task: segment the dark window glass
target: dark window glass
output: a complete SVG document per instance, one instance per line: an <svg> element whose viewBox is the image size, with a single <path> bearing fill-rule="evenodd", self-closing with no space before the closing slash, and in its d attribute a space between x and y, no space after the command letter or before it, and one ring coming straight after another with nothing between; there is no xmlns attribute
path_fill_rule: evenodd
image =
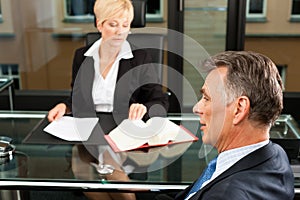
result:
<svg viewBox="0 0 300 200"><path fill-rule="evenodd" d="M93 7L95 0L66 0L66 3L67 15L72 16L77 16L86 15L88 14L93 15Z"/></svg>
<svg viewBox="0 0 300 200"><path fill-rule="evenodd" d="M15 65L10 65L11 70L10 68L11 71L11 74L14 75L19 75L19 72L18 65L14 64Z"/></svg>
<svg viewBox="0 0 300 200"><path fill-rule="evenodd" d="M160 13L161 8L160 7L160 0L148 0L147 3L147 13L150 14L156 14Z"/></svg>
<svg viewBox="0 0 300 200"><path fill-rule="evenodd" d="M299 15L300 13L300 0L293 0L292 9L292 15Z"/></svg>
<svg viewBox="0 0 300 200"><path fill-rule="evenodd" d="M79 16L86 15L88 14L93 15L93 7L95 0L66 0L66 11L68 16ZM160 13L161 8L160 7L160 0L148 0L147 3L147 13L150 14L155 14Z"/></svg>
<svg viewBox="0 0 300 200"><path fill-rule="evenodd" d="M264 0L250 0L249 5L249 13L252 14L262 14L263 12L263 8Z"/></svg>
<svg viewBox="0 0 300 200"><path fill-rule="evenodd" d="M8 75L9 74L8 69L8 65L1 65L2 74L4 75Z"/></svg>

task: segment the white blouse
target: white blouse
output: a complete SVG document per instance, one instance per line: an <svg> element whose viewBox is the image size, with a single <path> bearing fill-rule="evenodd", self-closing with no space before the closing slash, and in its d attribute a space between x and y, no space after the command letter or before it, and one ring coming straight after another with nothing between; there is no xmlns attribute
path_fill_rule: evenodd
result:
<svg viewBox="0 0 300 200"><path fill-rule="evenodd" d="M132 51L129 43L126 41L123 43L120 51L116 59L108 73L105 79L102 76L100 72L100 64L99 49L103 38L101 38L93 44L84 55L87 56L93 57L94 61L94 66L95 74L93 84L92 95L94 103L95 109L98 112L113 112L114 93L116 85L117 78L119 66L119 61L122 59L129 59L133 57Z"/></svg>

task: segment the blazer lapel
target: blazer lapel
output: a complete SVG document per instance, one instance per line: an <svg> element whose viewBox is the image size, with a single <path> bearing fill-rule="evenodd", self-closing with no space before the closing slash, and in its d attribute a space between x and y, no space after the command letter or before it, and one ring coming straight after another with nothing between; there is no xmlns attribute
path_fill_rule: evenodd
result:
<svg viewBox="0 0 300 200"><path fill-rule="evenodd" d="M80 117L87 116L93 116L95 115L95 111L94 106L92 95L92 91L94 76L94 62L92 58L90 57L86 57L81 66L76 77L73 88L72 101L72 111L74 116L82 116Z"/></svg>
<svg viewBox="0 0 300 200"><path fill-rule="evenodd" d="M274 155L274 153L271 148L272 144L271 140L267 145L251 153L236 163L230 168L224 172L197 192L195 195L190 198L190 200L201 199L200 197L216 183L224 179L233 174L253 167L259 164L264 162Z"/></svg>
<svg viewBox="0 0 300 200"><path fill-rule="evenodd" d="M128 112L130 99L131 95L132 95L130 90L132 83L132 70L131 70L134 66L134 65L130 59L121 59L120 61L115 91L114 98L114 117L117 124L121 123L123 119L128 117Z"/></svg>

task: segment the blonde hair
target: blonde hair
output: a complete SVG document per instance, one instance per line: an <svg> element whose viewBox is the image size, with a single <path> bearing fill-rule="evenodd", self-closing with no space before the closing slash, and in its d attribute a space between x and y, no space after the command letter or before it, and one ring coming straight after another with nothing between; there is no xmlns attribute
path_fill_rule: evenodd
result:
<svg viewBox="0 0 300 200"><path fill-rule="evenodd" d="M130 0L96 0L94 7L94 12L97 19L97 25L100 24L101 24L108 19L112 18L113 17L117 17L121 16L125 14L128 16L128 19L130 22L131 23L133 19L134 15L133 5L132 4Z"/></svg>

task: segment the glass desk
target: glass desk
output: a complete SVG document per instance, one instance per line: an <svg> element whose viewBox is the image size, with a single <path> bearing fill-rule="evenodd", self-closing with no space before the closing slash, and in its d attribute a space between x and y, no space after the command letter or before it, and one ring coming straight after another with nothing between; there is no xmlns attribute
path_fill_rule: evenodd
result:
<svg viewBox="0 0 300 200"><path fill-rule="evenodd" d="M164 146L150 149L143 151L132 151L125 153L115 153L108 145L104 143L100 145L91 145L76 143L66 143L56 144L36 143L32 144L24 142L24 140L32 130L36 126L45 118L46 113L40 112L26 112L9 111L5 112L0 112L0 135L9 137L13 139L12 143L15 147L15 153L7 160L0 159L0 190L76 190L85 191L158 192L177 191L182 190L195 180L206 166L207 163L217 154L216 150L206 145L202 145L199 129L199 118L193 114L175 115L169 116L170 120L179 123L196 135L200 139L196 142L190 143L184 143L171 146ZM298 177L295 177L295 192L300 194L300 181ZM297 158L294 164L298 165ZM110 166L115 170L112 173ZM103 169L101 163L105 165Z"/></svg>

